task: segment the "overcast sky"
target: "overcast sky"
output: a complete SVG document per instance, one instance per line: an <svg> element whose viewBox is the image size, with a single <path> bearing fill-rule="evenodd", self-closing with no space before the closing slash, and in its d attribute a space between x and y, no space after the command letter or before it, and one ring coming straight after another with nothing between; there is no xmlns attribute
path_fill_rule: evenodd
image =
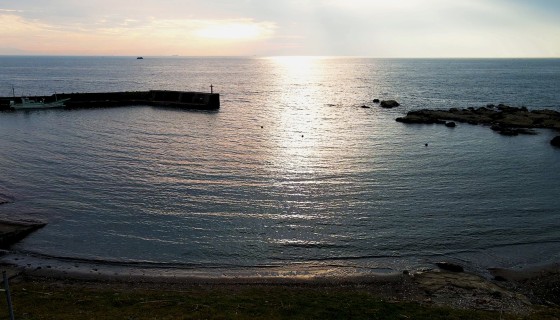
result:
<svg viewBox="0 0 560 320"><path fill-rule="evenodd" d="M82 0L0 0L0 54L95 55L133 55L245 56L300 55L390 57L560 57L560 0L554 0L279 0Z"/></svg>

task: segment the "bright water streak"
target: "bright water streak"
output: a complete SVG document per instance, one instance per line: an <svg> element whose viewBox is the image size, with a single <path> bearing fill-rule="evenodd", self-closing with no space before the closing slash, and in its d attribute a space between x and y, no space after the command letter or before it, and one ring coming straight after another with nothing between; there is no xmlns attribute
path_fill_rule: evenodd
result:
<svg viewBox="0 0 560 320"><path fill-rule="evenodd" d="M504 137L492 133L488 128L463 125L451 130L442 126L405 126L393 120L406 110L421 107L479 106L491 102L513 102L534 107L560 107L558 60L460 60L284 59L146 59L141 62L119 58L2 58L3 70L12 70L0 78L2 85L14 80L17 86L48 95L54 86L59 92L137 90L154 88L204 90L212 82L222 94L222 109L217 112L200 112L141 107L68 111L54 110L0 114L0 193L14 197L14 204L0 206L2 216L28 216L46 219L50 224L21 243L16 248L51 255L96 259L174 263L198 266L249 266L286 264L303 262L371 267L410 268L444 258L466 260L475 266L510 266L557 261L560 257L560 152L547 144L554 133L543 130L538 136ZM404 104L403 110L360 109L375 97L395 97Z"/></svg>

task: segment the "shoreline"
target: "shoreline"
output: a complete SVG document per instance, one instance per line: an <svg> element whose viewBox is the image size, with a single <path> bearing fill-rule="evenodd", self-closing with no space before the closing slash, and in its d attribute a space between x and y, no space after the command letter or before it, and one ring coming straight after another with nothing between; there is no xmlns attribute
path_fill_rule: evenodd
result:
<svg viewBox="0 0 560 320"><path fill-rule="evenodd" d="M332 270L319 268L309 269L302 265L299 271L278 267L256 274L249 270L240 269L235 272L224 270L182 269L166 270L155 268L130 268L111 273L99 266L93 270L91 265L74 264L69 270L58 267L24 267L1 261L0 268L7 271L11 282L27 284L40 283L44 286L56 286L65 290L69 288L91 288L123 293L145 290L162 293L170 291L191 289L208 290L272 288L291 291L301 288L331 292L338 292L342 290L367 290L375 293L380 299L397 303L417 303L424 306L449 308L463 310L497 311L517 315L527 315L540 310L560 310L560 263L520 270L497 268L491 269L492 279L471 272L456 272L435 267L429 270L386 273L373 273L358 275L343 275Z"/></svg>
<svg viewBox="0 0 560 320"><path fill-rule="evenodd" d="M241 282L256 283L261 282L265 283L300 282L359 282L368 277L388 279L402 274L404 272L391 269L371 268L337 265L320 265L309 263L301 263L285 265L251 266L191 266L175 264L89 260L68 258L51 257L38 255L9 252L5 252L4 256L0 257L0 265L9 265L27 274L32 275L60 278L95 279L125 279L146 281L152 279L169 282L179 281L196 282L232 283Z"/></svg>
<svg viewBox="0 0 560 320"><path fill-rule="evenodd" d="M374 284L380 282L402 282L404 278L417 279L431 278L437 282L444 281L437 286L453 285L467 289L496 286L503 289L518 291L520 284L526 285L531 281L541 286L545 283L534 279L547 279L547 283L554 285L555 296L546 298L560 307L560 262L548 263L520 268L491 267L484 270L474 270L464 269L462 265L444 261L433 263L433 267L428 267L409 270L377 269L338 265L319 265L308 263L303 263L286 265L245 267L241 266L222 266L218 267L166 265L162 264L92 261L76 259L51 257L37 257L30 254L20 254L4 250L0 254L0 266L12 274L35 278L116 283L122 282L141 283L167 283L171 284L182 283L190 284L247 285L289 285L293 284L334 285L353 285ZM473 282L469 285L456 284L457 282ZM494 287L491 291L499 290Z"/></svg>
<svg viewBox="0 0 560 320"><path fill-rule="evenodd" d="M401 263L390 265L364 265L349 263L332 263L300 262L265 265L195 265L180 263L163 263L147 261L130 261L91 259L47 255L28 251L10 251L11 244L0 252L0 265L9 266L31 276L65 279L86 279L110 281L121 281L127 279L131 281L179 282L184 281L192 283L216 283L220 284L231 283L265 284L304 283L360 283L398 278L402 275L428 273L434 271L460 269L460 273L475 275L486 281L503 280L519 281L537 275L543 270L560 270L560 263L551 260L522 265L505 265L495 261L488 261L481 265L467 257L441 257L428 260L404 267ZM439 266L439 262L445 262L451 269ZM15 222L0 222L0 225L9 226Z"/></svg>

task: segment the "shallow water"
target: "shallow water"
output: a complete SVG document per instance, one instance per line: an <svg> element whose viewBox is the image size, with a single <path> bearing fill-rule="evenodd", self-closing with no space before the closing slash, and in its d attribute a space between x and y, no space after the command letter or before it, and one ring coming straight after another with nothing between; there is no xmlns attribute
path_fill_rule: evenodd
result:
<svg viewBox="0 0 560 320"><path fill-rule="evenodd" d="M85 110L48 110L0 114L0 192L14 198L14 203L0 206L2 217L31 217L45 220L50 224L13 248L21 253L100 260L155 263L193 267L244 267L304 264L380 269L418 268L439 260L455 260L473 268L525 266L560 260L560 152L548 144L555 133L542 130L538 136L503 137L482 126L461 125L453 129L442 126L400 124L393 120L409 109L477 106L503 102L535 108L560 108L560 60L387 60L365 59L222 59L152 58L139 61L127 58L19 58L0 57L0 87L14 87L35 93L162 89L205 90L211 82L221 94L222 108L216 112L187 111L144 106ZM402 108L382 111L369 101L378 98L395 98L404 104Z"/></svg>

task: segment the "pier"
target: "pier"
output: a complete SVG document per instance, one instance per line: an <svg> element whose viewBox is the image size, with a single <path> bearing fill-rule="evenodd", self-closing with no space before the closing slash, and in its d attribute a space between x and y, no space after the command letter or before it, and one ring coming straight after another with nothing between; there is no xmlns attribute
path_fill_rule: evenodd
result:
<svg viewBox="0 0 560 320"><path fill-rule="evenodd" d="M58 100L71 99L66 101L63 108L68 109L96 108L144 105L189 109L208 110L216 110L220 108L220 98L218 93L213 93L161 90L152 90L148 91L103 92L95 93L67 93L55 94L48 96L28 96L29 100L51 102ZM21 103L22 97L0 97L0 110L9 110L13 104Z"/></svg>

